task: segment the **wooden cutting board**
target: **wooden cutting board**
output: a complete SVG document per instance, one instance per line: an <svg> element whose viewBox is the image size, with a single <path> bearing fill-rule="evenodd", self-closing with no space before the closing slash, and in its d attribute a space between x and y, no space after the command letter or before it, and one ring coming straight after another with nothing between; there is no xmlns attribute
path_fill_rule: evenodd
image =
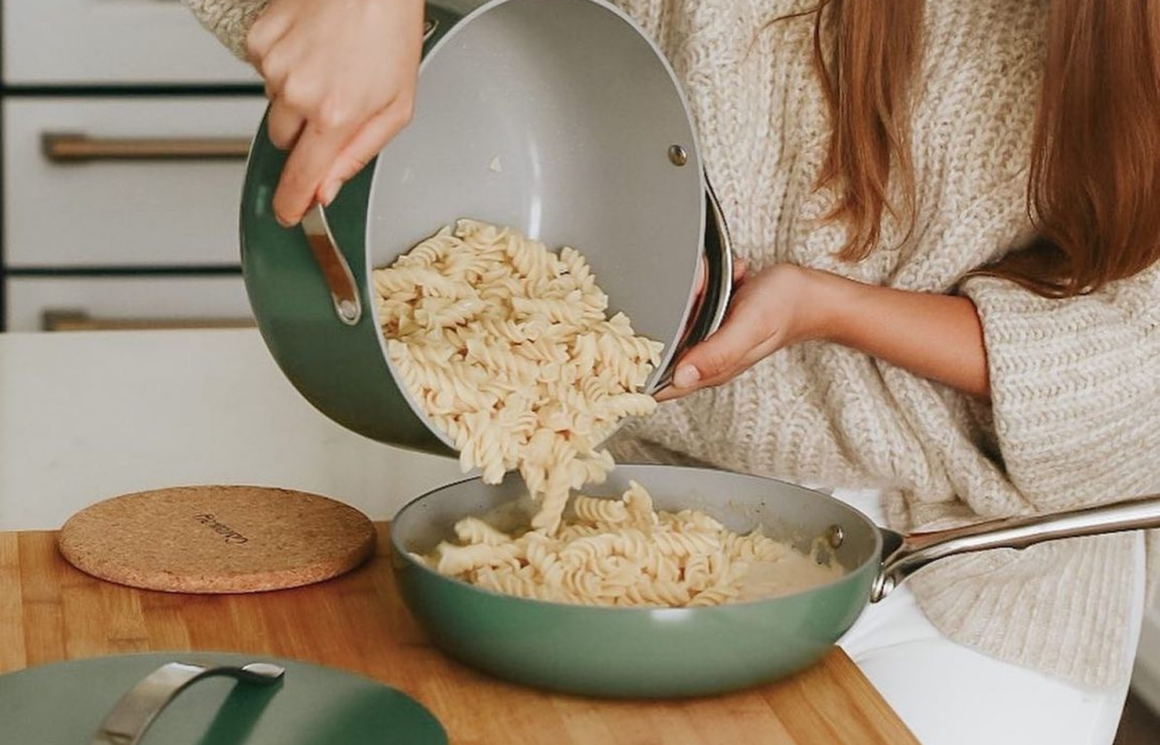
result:
<svg viewBox="0 0 1160 745"><path fill-rule="evenodd" d="M786 681L727 696L677 701L600 701L546 693L501 682L454 662L435 649L401 603L390 568L386 524L379 524L375 558L354 572L322 584L254 595L183 595L140 590L102 582L71 567L57 553L55 532L0 533L0 673L61 660L131 652L183 650L232 651L299 659L350 670L383 681L410 694L432 710L456 745L492 745L496 743L551 743L555 745L718 745L722 743L761 743L771 745L919 745L848 657L837 647L819 665Z"/></svg>

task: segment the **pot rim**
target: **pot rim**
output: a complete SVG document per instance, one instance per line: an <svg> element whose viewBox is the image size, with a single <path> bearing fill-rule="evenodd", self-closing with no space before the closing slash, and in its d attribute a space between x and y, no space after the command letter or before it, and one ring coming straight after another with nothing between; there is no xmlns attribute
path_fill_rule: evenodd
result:
<svg viewBox="0 0 1160 745"><path fill-rule="evenodd" d="M722 324L732 298L734 257L732 239L726 219L706 174L705 178L707 214L702 242L702 253L706 260L706 277L703 291L686 322L668 365L655 371L643 391L652 395L669 386L677 365L685 353L714 334ZM715 261L709 250L710 236L720 252Z"/></svg>
<svg viewBox="0 0 1160 745"><path fill-rule="evenodd" d="M459 452L450 436L435 424L412 393L388 353L387 341L381 331L376 304L373 271L376 267L372 258L373 243L371 233L373 221L368 214L364 231L364 259L367 270L363 288L371 301L369 311L377 330L378 347L383 360L415 417L425 425L435 437L455 454ZM598 6L614 15L636 32L638 38L647 44L671 81L690 130L691 163L700 164L700 142L689 101L673 67L657 45L626 12L606 0L573 0ZM431 48L423 53L419 69L419 80L421 85L423 71L440 50L478 18L512 2L528 2L532 0L487 0L455 22L450 28L437 32ZM675 339L666 340L662 354L670 358L652 372L642 391L651 394L663 387L662 381L671 373L684 349L681 342L688 329L692 328L698 319L693 316L696 309L690 297L679 333ZM707 177L702 166L699 175L702 195L701 218L699 228L702 254L709 217L706 201L711 193ZM378 178L372 178L368 194L368 211L374 206ZM727 243L727 228L722 217L719 229ZM619 431L623 419L611 432ZM713 309L719 317L725 311Z"/></svg>

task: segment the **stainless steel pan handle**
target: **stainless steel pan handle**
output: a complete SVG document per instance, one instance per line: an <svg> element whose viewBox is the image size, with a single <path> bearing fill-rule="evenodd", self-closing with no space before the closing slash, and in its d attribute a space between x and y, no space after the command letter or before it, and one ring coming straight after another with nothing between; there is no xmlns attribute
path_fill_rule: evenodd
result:
<svg viewBox="0 0 1160 745"><path fill-rule="evenodd" d="M933 562L946 557L998 548L1020 549L1047 541L1128 531L1160 528L1160 494L1106 505L1072 510L1053 514L993 521L941 531L902 536L892 531L883 530L884 544L884 560L872 589L871 602L879 601L915 572Z"/></svg>
<svg viewBox="0 0 1160 745"><path fill-rule="evenodd" d="M137 745L159 713L183 691L198 681L214 676L230 676L243 683L266 686L274 684L283 678L285 671L282 667L267 663L252 663L242 667L230 666L210 667L174 662L162 666L149 675L123 696L101 724L90 745Z"/></svg>
<svg viewBox="0 0 1160 745"><path fill-rule="evenodd" d="M323 207L316 202L303 217L301 224L311 249L332 299L336 315L343 324L350 326L358 325L363 313L359 292L349 265L332 234Z"/></svg>

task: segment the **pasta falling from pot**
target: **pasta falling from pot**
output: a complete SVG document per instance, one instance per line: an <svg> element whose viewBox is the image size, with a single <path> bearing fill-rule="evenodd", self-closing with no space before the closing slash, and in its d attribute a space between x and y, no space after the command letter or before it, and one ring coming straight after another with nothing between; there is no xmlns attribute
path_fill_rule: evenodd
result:
<svg viewBox="0 0 1160 745"><path fill-rule="evenodd" d="M391 267L374 271L378 315L388 342L388 354L410 392L454 443L464 472L480 467L485 483L499 483L506 471L518 468L532 496L543 501L532 527L555 532L571 490L602 481L614 465L609 452L598 448L623 417L651 414L657 402L640 391L659 360L663 344L635 335L628 319L622 312L607 319L608 298L597 285L585 258L569 247L555 253L509 229L465 219L417 245Z"/></svg>
<svg viewBox="0 0 1160 745"><path fill-rule="evenodd" d="M464 219L417 245L391 266L373 271L377 310L391 360L411 395L455 444L464 472L480 467L484 483L499 483L507 471L517 468L538 508L522 535L508 535L478 517L465 518L454 526L461 544L442 543L430 557L419 557L439 572L497 591L536 599L588 604L675 606L713 605L817 584L842 574L836 562L829 567L757 532L741 537L702 512L657 513L647 491L636 483L619 501L578 496L571 519L562 523L571 490L603 482L615 463L601 445L623 418L651 414L657 402L641 390L659 361L663 344L637 335L623 312L607 317L608 302L583 255L567 246L556 253L510 229Z"/></svg>

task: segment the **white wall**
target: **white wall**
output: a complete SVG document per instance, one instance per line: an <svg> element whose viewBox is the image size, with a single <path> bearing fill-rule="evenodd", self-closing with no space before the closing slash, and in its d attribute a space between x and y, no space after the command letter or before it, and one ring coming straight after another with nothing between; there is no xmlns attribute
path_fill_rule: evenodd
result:
<svg viewBox="0 0 1160 745"><path fill-rule="evenodd" d="M354 505L374 519L388 519L402 504L430 489L461 477L456 461L383 446L342 429L311 407L281 375L255 330L215 331L0 334L0 530L56 529L78 509L104 498L140 490L190 484L260 484L317 492Z"/></svg>

